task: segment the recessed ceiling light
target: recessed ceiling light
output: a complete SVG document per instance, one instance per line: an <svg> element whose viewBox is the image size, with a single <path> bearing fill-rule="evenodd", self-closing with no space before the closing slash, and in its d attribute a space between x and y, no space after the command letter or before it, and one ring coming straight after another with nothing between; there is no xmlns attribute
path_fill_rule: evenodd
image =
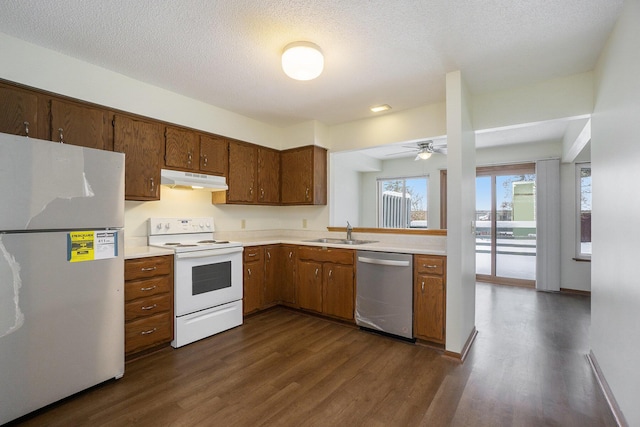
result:
<svg viewBox="0 0 640 427"><path fill-rule="evenodd" d="M392 108L389 105L385 104L382 105L374 106L370 108L371 111L375 113L376 113L389 110Z"/></svg>

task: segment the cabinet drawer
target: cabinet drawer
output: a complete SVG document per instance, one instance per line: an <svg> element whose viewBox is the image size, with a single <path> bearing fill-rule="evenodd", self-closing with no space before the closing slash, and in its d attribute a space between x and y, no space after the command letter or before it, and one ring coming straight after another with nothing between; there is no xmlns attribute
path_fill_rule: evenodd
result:
<svg viewBox="0 0 640 427"><path fill-rule="evenodd" d="M157 276L170 274L172 270L173 256L160 256L158 257L151 257L127 260L125 263L125 280L130 280Z"/></svg>
<svg viewBox="0 0 640 427"><path fill-rule="evenodd" d="M130 322L125 325L125 352L127 354L148 348L161 343L170 341L172 338L172 318L168 312Z"/></svg>
<svg viewBox="0 0 640 427"><path fill-rule="evenodd" d="M353 265L354 261L354 251L350 250L315 247L303 246L298 248L298 259L305 260L310 260L318 262L330 262L340 264Z"/></svg>
<svg viewBox="0 0 640 427"><path fill-rule="evenodd" d="M264 249L260 246L254 246L252 247L244 248L243 257L244 255L244 262L251 262L263 260L262 259L264 253Z"/></svg>
<svg viewBox="0 0 640 427"><path fill-rule="evenodd" d="M415 265L415 269L417 273L443 275L444 273L444 258L441 257L416 255L414 259Z"/></svg>
<svg viewBox="0 0 640 427"><path fill-rule="evenodd" d="M144 297L148 297L163 293L169 292L173 288L172 276L162 276L156 278L141 280L129 281L125 282L125 300L130 301Z"/></svg>
<svg viewBox="0 0 640 427"><path fill-rule="evenodd" d="M261 247L246 247L245 249L244 247L243 258L245 263L249 262L253 262L262 260L264 251L265 250Z"/></svg>
<svg viewBox="0 0 640 427"><path fill-rule="evenodd" d="M125 321L130 321L139 318L157 314L161 312L169 311L171 307L171 299L169 294L161 294L147 298L143 298L132 301L125 304Z"/></svg>

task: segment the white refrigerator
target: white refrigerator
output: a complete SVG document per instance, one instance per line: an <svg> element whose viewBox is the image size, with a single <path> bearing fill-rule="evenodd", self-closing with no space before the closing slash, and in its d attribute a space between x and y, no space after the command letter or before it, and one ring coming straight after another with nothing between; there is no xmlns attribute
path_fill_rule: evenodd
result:
<svg viewBox="0 0 640 427"><path fill-rule="evenodd" d="M124 154L92 149L0 133L0 424L8 422L75 393L112 378L120 378L124 372L124 167Z"/></svg>

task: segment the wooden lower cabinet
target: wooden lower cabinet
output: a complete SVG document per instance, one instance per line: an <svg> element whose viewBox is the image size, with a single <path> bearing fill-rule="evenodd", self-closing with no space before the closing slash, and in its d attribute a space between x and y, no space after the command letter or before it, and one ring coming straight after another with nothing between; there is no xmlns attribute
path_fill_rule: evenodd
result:
<svg viewBox="0 0 640 427"><path fill-rule="evenodd" d="M280 245L279 250L280 275L277 281L279 300L283 304L291 306L296 306L297 302L296 289L296 278L297 272L296 268L297 256L297 247L293 245Z"/></svg>
<svg viewBox="0 0 640 427"><path fill-rule="evenodd" d="M297 266L297 286L298 304L300 308L311 310L317 312L322 312L323 305L322 301L323 293L323 278L322 271L323 267L322 263L306 260L299 260Z"/></svg>
<svg viewBox="0 0 640 427"><path fill-rule="evenodd" d="M414 255L414 334L416 338L425 340L440 344L445 344L446 286L446 257Z"/></svg>
<svg viewBox="0 0 640 427"><path fill-rule="evenodd" d="M173 338L173 255L125 260L125 355L128 357L144 350L170 343Z"/></svg>
<svg viewBox="0 0 640 427"><path fill-rule="evenodd" d="M263 289L262 307L265 308L272 306L278 303L280 299L280 295L278 282L281 278L282 274L281 249L280 245L270 245L264 247L264 267L265 275Z"/></svg>
<svg viewBox="0 0 640 427"><path fill-rule="evenodd" d="M350 320L354 319L354 269L352 265L345 265L328 263L323 265L323 282L324 280L322 313Z"/></svg>
<svg viewBox="0 0 640 427"><path fill-rule="evenodd" d="M305 309L346 320L354 320L354 293L355 284L354 251L350 250L300 246L298 250L297 275L297 297L299 307Z"/></svg>
<svg viewBox="0 0 640 427"><path fill-rule="evenodd" d="M243 314L248 314L257 311L262 308L263 302L263 296L265 277L264 248L260 246L244 248L243 261Z"/></svg>

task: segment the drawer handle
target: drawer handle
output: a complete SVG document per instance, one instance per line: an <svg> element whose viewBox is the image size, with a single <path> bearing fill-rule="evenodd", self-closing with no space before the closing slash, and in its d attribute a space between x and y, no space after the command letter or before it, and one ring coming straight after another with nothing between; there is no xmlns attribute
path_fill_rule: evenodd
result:
<svg viewBox="0 0 640 427"><path fill-rule="evenodd" d="M257 253L249 253L248 255L249 257L253 257L257 256Z"/></svg>
<svg viewBox="0 0 640 427"><path fill-rule="evenodd" d="M153 267L145 268L141 268L141 271L147 272L148 271L154 271L158 268L155 266Z"/></svg>
<svg viewBox="0 0 640 427"><path fill-rule="evenodd" d="M438 268L438 265L424 265L423 263L423 267L428 268Z"/></svg>
<svg viewBox="0 0 640 427"><path fill-rule="evenodd" d="M156 308L157 306L157 304L152 304L154 305L146 306L141 307L141 310L151 310Z"/></svg>
<svg viewBox="0 0 640 427"><path fill-rule="evenodd" d="M156 332L157 328L154 327L153 329L145 331L143 331L139 334L143 335L146 335Z"/></svg>
<svg viewBox="0 0 640 427"><path fill-rule="evenodd" d="M140 288L141 291L150 291L155 289L158 287L155 285L153 286L144 288Z"/></svg>

